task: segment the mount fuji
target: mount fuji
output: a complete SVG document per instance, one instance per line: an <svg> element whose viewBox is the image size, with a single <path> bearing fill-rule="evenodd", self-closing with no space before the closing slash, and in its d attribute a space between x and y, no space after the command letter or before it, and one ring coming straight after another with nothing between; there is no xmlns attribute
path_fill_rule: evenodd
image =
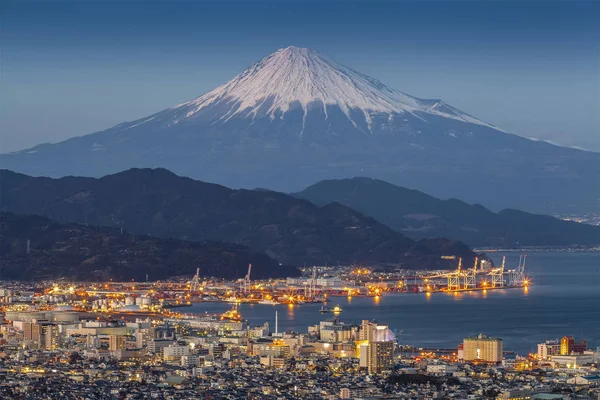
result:
<svg viewBox="0 0 600 400"><path fill-rule="evenodd" d="M511 134L438 100L420 99L388 87L379 81L342 65L316 50L292 47L279 50L254 64L230 81L197 98L135 121L123 123L109 129L54 144L42 144L29 149L0 156L0 167L28 174L58 177L68 175L101 176L133 167L164 167L178 174L235 187L263 187L291 192L323 179L367 176L424 191L439 197L457 197L469 202L481 203L493 209L512 207L539 212L559 212L597 210L600 203L600 154L555 146L544 142L537 142Z"/></svg>

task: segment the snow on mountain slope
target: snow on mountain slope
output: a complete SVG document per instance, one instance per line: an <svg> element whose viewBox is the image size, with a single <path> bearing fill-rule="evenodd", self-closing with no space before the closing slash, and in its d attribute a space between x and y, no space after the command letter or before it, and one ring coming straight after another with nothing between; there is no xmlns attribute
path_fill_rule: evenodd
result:
<svg viewBox="0 0 600 400"><path fill-rule="evenodd" d="M29 174L59 177L68 175L101 176L133 167L164 167L178 174L235 187L261 187L292 192L322 179L368 176L423 191L442 198L456 197L471 202L499 208L511 207L535 211L580 210L598 210L600 187L596 182L600 172L600 154L567 149L529 140L500 130L439 100L423 100L390 88L379 81L337 63L327 56L314 50L289 47L277 51L253 65L230 81L195 99L141 118L101 131L53 144L43 144L23 151L0 155L0 167Z"/></svg>
<svg viewBox="0 0 600 400"><path fill-rule="evenodd" d="M171 122L176 124L181 121L181 111L185 110L184 118L192 118L203 109L223 103L227 104L226 109L215 122L226 122L233 117L241 115L254 118L258 116L268 115L272 119L277 118L284 119L286 113L292 106L300 106L304 111L304 118L311 107L322 107L327 118L327 105L337 105L350 121L356 126L352 113L357 110L362 113L370 128L372 113L402 114L420 112L496 128L467 114L447 105L439 100L423 100L390 88L379 81L339 64L326 55L315 50L291 46L277 51L248 68L230 81L195 99L171 108L178 115Z"/></svg>

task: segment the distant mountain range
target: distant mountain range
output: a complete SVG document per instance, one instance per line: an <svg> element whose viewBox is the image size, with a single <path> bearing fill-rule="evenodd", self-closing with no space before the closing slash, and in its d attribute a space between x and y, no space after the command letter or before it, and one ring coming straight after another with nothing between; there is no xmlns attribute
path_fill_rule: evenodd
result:
<svg viewBox="0 0 600 400"><path fill-rule="evenodd" d="M37 280L63 278L82 281L97 280L144 281L147 273L149 279L156 280L185 275L191 278L199 267L202 275L233 279L244 277L250 262L253 266L252 273L255 278L298 276L301 272L294 267L281 265L264 254L253 252L244 246L215 242L195 242L133 235L116 228L96 227L73 224L61 224L39 216L26 216L0 212L0 279Z"/></svg>
<svg viewBox="0 0 600 400"><path fill-rule="evenodd" d="M569 221L565 221L545 215L536 215L516 210L508 209L495 213L478 204L471 205L457 199L441 200L418 191L396 186L380 180L359 177L354 179L325 180L313 185L294 195L322 206L334 202L343 204L374 218L378 221L412 238L418 239L426 237L444 237L465 242L471 246L500 246L504 247L537 246L600 245L600 227Z"/></svg>
<svg viewBox="0 0 600 400"><path fill-rule="evenodd" d="M0 156L0 167L32 175L58 177L73 175L98 177L135 167L164 167L178 174L234 187L266 187L281 191L296 191L322 179L367 176L418 189L442 198L459 198L498 210L508 207L543 213L597 211L600 207L600 154L555 146L513 135L436 99L421 99L388 87L381 82L342 65L317 50L289 47L277 51L254 64L230 81L199 97L137 120L123 123L109 129L54 144L42 144L29 149Z"/></svg>
<svg viewBox="0 0 600 400"><path fill-rule="evenodd" d="M335 203L320 207L310 202L286 194L269 191L238 190L181 177L163 169L134 169L99 179L74 177L58 179L31 177L5 170L0 171L1 210L21 214L39 214L63 223L75 223L124 228L136 234L200 241L212 240L244 245L255 251L262 252L284 264L309 265L364 263L401 265L406 268L445 268L453 266L453 262L441 259L441 255L456 255L469 262L476 256L465 244L444 239L427 239L415 241L368 217L346 206Z"/></svg>

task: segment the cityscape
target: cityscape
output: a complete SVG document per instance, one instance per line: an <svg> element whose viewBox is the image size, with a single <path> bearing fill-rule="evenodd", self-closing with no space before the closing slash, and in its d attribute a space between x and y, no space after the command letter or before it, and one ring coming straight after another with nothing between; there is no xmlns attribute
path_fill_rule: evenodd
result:
<svg viewBox="0 0 600 400"><path fill-rule="evenodd" d="M117 0L6 0L0 6L0 315L0 400L296 400L434 400L600 400L600 1L350 0Z"/></svg>
<svg viewBox="0 0 600 400"><path fill-rule="evenodd" d="M457 270L440 274L411 271L411 278L379 273L364 267L332 268L307 268L303 277L280 280L253 280L250 265L246 277L233 281L202 279L199 269L193 277L161 282L50 282L33 284L25 282L3 283L0 298L4 320L0 333L3 384L0 388L3 398L57 398L58 394L73 392L89 395L99 389L115 398L342 398L389 398L568 399L575 395L592 397L600 395L600 349L570 335L537 344L537 352L517 355L503 339L482 334L465 338L453 348L424 348L405 343L385 321L365 320L354 322L336 302L341 298L370 297L375 301L388 296L435 296L437 291L492 290L528 290L528 278L520 278L519 287L503 286L510 276L493 278L500 268L489 269L490 283L482 279L469 287L472 272L465 273L459 286L455 286ZM312 302L322 305L315 312L318 323L297 331L279 329L278 321L280 307L304 307ZM273 318L256 327L248 323L240 309L245 302L272 309ZM216 314L186 312L191 304L230 303L228 311ZM62 388L60 392L47 393L47 381ZM516 269L524 274L525 258L523 254ZM445 286L433 282L440 278Z"/></svg>

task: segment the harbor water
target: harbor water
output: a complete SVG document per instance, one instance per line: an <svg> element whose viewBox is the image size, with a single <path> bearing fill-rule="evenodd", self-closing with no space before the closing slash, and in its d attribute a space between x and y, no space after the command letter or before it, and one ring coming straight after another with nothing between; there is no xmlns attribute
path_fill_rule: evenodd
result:
<svg viewBox="0 0 600 400"><path fill-rule="evenodd" d="M553 252L528 252L526 272L533 284L528 288L522 288L454 293L410 293L386 294L378 299L371 297L332 297L329 302L330 307L338 304L344 309L339 319L348 323L359 323L364 319L375 320L390 327L402 344L428 348L455 348L464 337L482 333L503 339L505 350L523 354L536 351L536 344L546 340L571 335L578 341L585 337L590 347L600 346L600 252ZM293 330L299 332L306 332L309 325L314 325L332 316L318 312L322 304L280 305L242 304L239 312L252 325L261 325L267 320L274 331L275 310L279 311L279 331ZM182 312L205 313L222 312L230 308L230 303L200 303L183 309ZM488 253L498 266L501 261L501 256L506 255L508 269L517 267L520 252Z"/></svg>

